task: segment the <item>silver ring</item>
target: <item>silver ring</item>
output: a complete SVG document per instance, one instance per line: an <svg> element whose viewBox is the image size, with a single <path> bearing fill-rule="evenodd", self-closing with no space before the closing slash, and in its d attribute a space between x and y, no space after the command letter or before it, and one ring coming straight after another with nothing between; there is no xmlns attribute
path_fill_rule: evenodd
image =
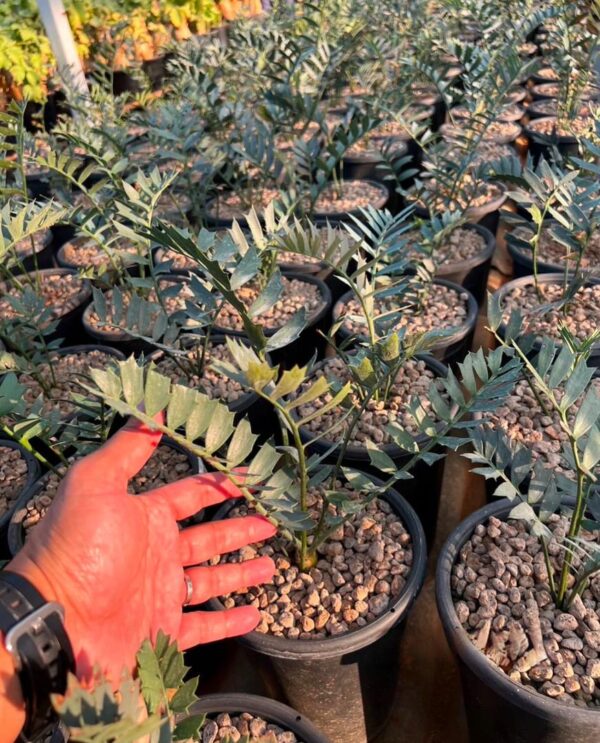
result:
<svg viewBox="0 0 600 743"><path fill-rule="evenodd" d="M189 605L191 602L193 594L193 583L191 579L188 575L184 573L184 581L186 589L186 593L185 598L182 605L185 607Z"/></svg>

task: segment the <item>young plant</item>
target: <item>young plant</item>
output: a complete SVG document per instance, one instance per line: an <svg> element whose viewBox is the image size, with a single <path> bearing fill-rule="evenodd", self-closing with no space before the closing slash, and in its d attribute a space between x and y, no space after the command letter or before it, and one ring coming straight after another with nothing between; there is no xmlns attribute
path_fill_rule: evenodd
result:
<svg viewBox="0 0 600 743"><path fill-rule="evenodd" d="M494 178L508 181L514 187L507 193L521 208L521 212L503 214L507 222L513 229L507 233L507 241L519 250L531 250L534 284L538 299L543 303L544 299L539 280L539 245L543 234L548 232L554 240L564 246L565 252L562 307L567 313L569 301L586 278L581 263L600 222L600 201L594 188L590 188L589 177L581 170L554 163L549 163L542 157L537 167L533 169L530 162L522 169L509 162L497 163ZM521 213L526 212L527 218Z"/></svg>
<svg viewBox="0 0 600 743"><path fill-rule="evenodd" d="M584 531L597 531L600 527L600 498L597 483L600 458L600 395L592 380L596 372L587 362L592 345L598 341L599 333L583 341L577 341L564 327L561 331L564 342L560 345L546 337L536 353L532 353L535 339L522 333L522 319L518 311L513 312L506 333L501 336L498 331L502 315L500 307L492 305L490 312L490 327L499 345L498 351L520 362L523 374L533 391L542 409L549 415L555 415L565 439L561 452L565 473L559 473L539 461L534 464L530 448L509 443L504 436L483 426L472 431L471 436L474 451L464 455L477 465L475 472L498 482L494 495L508 498L518 504L510 512L511 517L525 520L539 539L544 550L549 588L556 606L566 612L585 589L591 576L600 569L600 549L595 541L585 538ZM569 528L564 536L551 532L546 523L554 513L566 515ZM558 540L563 554L558 568L550 558L548 542L551 536Z"/></svg>

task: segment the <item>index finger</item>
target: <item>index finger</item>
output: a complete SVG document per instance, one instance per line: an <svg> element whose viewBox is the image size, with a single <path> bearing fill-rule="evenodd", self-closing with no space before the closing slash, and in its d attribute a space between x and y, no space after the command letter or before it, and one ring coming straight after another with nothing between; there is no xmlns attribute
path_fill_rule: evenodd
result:
<svg viewBox="0 0 600 743"><path fill-rule="evenodd" d="M239 489L226 474L218 473L204 473L196 475L165 485L150 492L143 496L148 499L164 503L172 512L176 520L182 520L194 515L199 511L204 508L221 503L229 499L233 499L243 496Z"/></svg>
<svg viewBox="0 0 600 743"><path fill-rule="evenodd" d="M76 471L78 477L84 476L91 484L98 481L106 488L107 481L116 484L126 483L143 468L158 446L162 437L162 432L154 430L134 418L129 418L126 424L112 436L96 451L80 460L70 469L69 473Z"/></svg>

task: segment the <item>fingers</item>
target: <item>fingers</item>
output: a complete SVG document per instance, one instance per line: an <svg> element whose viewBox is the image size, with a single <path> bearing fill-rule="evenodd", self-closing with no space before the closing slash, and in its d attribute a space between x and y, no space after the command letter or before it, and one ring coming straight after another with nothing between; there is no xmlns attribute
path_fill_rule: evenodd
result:
<svg viewBox="0 0 600 743"><path fill-rule="evenodd" d="M154 431L134 418L130 418L125 426L116 433L100 448L80 461L71 469L76 469L79 476L94 478L98 476L105 485L107 480L125 482L139 472L150 458L160 443L162 435L159 431Z"/></svg>
<svg viewBox="0 0 600 743"><path fill-rule="evenodd" d="M182 520L195 514L202 509L222 502L228 499L236 498L241 496L239 489L226 475L219 473L208 473L189 477L153 490L144 497L154 500L161 500L170 508L176 520Z"/></svg>
<svg viewBox="0 0 600 743"><path fill-rule="evenodd" d="M178 641L179 647L184 650L199 644L213 642L219 640L244 634L255 629L261 619L258 609L252 606L244 606L221 611L200 611L183 614Z"/></svg>
<svg viewBox="0 0 600 743"><path fill-rule="evenodd" d="M273 536L276 531L275 527L263 517L253 515L239 518L233 518L215 522L187 528L181 531L179 536L182 562L183 566L198 565L214 556L239 549L251 543L261 541Z"/></svg>
<svg viewBox="0 0 600 743"><path fill-rule="evenodd" d="M272 559L268 557L263 557L240 563L232 563L208 567L196 567L187 569L186 573L194 585L190 604L200 604L211 598L228 594L246 587L260 584L271 580L275 571L275 566Z"/></svg>

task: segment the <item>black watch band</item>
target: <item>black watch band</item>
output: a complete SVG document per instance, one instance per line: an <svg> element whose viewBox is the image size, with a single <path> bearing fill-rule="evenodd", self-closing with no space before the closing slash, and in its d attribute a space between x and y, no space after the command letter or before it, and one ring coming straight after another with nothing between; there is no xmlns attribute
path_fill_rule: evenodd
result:
<svg viewBox="0 0 600 743"><path fill-rule="evenodd" d="M50 699L51 694L65 694L68 672L75 670L73 651L64 627L64 611L60 603L48 602L24 577L9 571L0 571L0 631L3 635L5 647L12 655L17 669L27 710L26 724L21 734L21 739L32 741L47 733L56 720Z"/></svg>

